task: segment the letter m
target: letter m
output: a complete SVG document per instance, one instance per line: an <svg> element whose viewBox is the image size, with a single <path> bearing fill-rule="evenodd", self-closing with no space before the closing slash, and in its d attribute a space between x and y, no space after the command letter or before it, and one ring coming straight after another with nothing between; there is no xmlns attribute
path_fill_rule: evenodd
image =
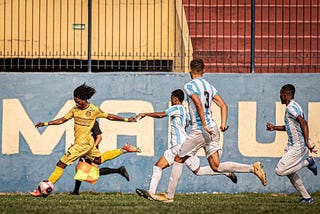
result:
<svg viewBox="0 0 320 214"><path fill-rule="evenodd" d="M35 127L33 122L29 117L18 99L4 99L3 102L2 132L2 154L15 154L19 153L19 135L21 134L24 138L26 142L29 146L33 154L44 155L52 154L53 149L58 144L65 131L66 133L66 148L73 142L73 125L70 121L64 124L57 126L52 126L46 127L46 130L41 134ZM55 118L59 118L65 115L68 110L74 105L73 101L69 100L65 104L56 116Z"/></svg>

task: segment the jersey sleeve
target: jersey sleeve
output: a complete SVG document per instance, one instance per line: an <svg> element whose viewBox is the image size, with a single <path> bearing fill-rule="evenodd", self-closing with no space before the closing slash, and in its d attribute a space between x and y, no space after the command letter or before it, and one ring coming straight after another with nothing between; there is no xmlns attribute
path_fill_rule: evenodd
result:
<svg viewBox="0 0 320 214"><path fill-rule="evenodd" d="M218 90L212 85L211 84L212 96L212 97L217 96L215 95L219 94Z"/></svg>
<svg viewBox="0 0 320 214"><path fill-rule="evenodd" d="M96 113L96 118L107 118L108 116L108 114L103 111L98 107Z"/></svg>
<svg viewBox="0 0 320 214"><path fill-rule="evenodd" d="M186 83L184 87L184 90L188 96L190 96L194 94L195 94L199 95L197 90L196 89L196 88L192 82L188 82L190 83Z"/></svg>
<svg viewBox="0 0 320 214"><path fill-rule="evenodd" d="M172 106L165 111L166 115L167 116L171 116L179 113L179 110L177 106L174 105Z"/></svg>
<svg viewBox="0 0 320 214"><path fill-rule="evenodd" d="M67 120L69 120L73 118L74 116L74 108L73 108L63 117Z"/></svg>
<svg viewBox="0 0 320 214"><path fill-rule="evenodd" d="M304 116L298 111L298 109L291 105L292 106L288 106L287 108L287 112L289 115L291 117L295 119L297 119L297 118L300 114L300 116Z"/></svg>

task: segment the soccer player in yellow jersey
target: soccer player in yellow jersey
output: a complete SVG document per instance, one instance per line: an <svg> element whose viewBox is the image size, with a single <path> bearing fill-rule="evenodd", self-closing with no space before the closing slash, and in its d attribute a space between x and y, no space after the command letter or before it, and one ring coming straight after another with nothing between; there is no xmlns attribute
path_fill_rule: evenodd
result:
<svg viewBox="0 0 320 214"><path fill-rule="evenodd" d="M136 122L135 117L125 118L112 114L105 113L98 107L88 101L97 91L93 88L85 84L85 83L75 89L73 93L76 106L71 109L64 117L48 122L38 122L35 126L36 128L51 125L60 125L73 118L74 120L74 143L67 151L58 162L55 169L48 179L50 181L54 184L61 178L65 168L73 163L82 156L84 156L96 164L104 163L105 161L113 159L126 152L141 152L140 148L127 144L125 144L122 149L118 149L107 151L101 154L94 144L95 143L91 131L97 118L105 118L109 120L115 121ZM41 196L41 194L37 188L34 192L30 192L30 195L35 196Z"/></svg>

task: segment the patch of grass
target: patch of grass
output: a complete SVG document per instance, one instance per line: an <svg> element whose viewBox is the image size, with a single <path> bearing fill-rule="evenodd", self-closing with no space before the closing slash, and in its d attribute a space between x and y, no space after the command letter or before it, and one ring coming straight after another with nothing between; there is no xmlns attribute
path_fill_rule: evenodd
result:
<svg viewBox="0 0 320 214"><path fill-rule="evenodd" d="M53 194L46 198L36 198L23 194L6 194L0 195L0 213L71 213L163 213L253 213L318 213L320 206L320 192L314 193L312 195L315 201L313 204L303 204L296 202L300 199L298 194L275 194L269 193L265 194L249 193L227 194L177 194L174 203L165 203L149 201L134 194L110 193L101 193L85 192L77 196L61 193Z"/></svg>

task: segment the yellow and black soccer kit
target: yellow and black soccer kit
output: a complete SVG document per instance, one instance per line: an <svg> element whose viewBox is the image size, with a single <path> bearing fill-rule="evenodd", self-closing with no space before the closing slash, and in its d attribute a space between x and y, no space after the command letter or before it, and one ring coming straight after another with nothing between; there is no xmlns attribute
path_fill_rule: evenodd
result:
<svg viewBox="0 0 320 214"><path fill-rule="evenodd" d="M74 143L61 158L60 161L67 165L71 165L73 163L79 158L83 156L87 158L92 161L97 157L101 157L101 163L114 158L122 154L123 153L121 149L117 149L108 151L101 154L99 150L94 146L94 140L91 129L92 129L97 118L107 118L108 114L104 112L98 107L90 103L89 107L83 110L76 107L74 107L63 117L68 120L74 118ZM55 171L51 175L48 180L49 180L53 183L56 183L62 175L64 170L60 167L56 167Z"/></svg>

